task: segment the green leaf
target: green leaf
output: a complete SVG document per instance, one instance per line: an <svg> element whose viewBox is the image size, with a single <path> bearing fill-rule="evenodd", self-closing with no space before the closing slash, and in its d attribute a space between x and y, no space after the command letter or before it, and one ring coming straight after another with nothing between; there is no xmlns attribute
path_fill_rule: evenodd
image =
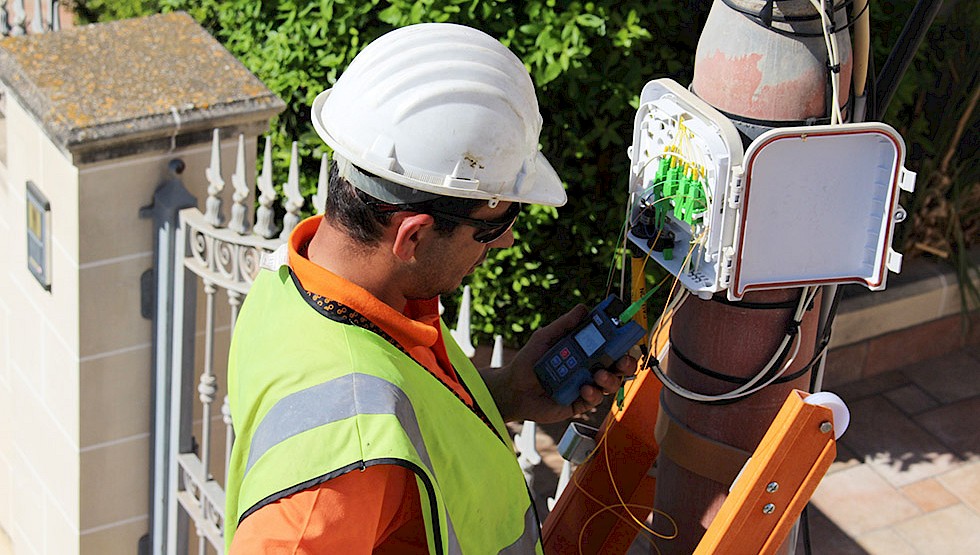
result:
<svg viewBox="0 0 980 555"><path fill-rule="evenodd" d="M601 18L595 15L591 14L582 14L576 17L576 21L578 24L586 27L597 28L603 28L606 22Z"/></svg>

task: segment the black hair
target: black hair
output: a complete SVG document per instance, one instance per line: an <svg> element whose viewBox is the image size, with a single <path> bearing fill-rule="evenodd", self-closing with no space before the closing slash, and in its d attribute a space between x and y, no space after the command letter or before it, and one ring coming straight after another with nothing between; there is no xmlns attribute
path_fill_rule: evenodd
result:
<svg viewBox="0 0 980 555"><path fill-rule="evenodd" d="M397 210L383 210L377 205L370 204L361 198L372 198L365 193L359 191L339 174L336 162L329 169L328 193L325 203L325 217L345 228L351 238L367 246L377 245L382 235L384 228L390 224L392 216ZM424 213L429 209L464 216L468 216L486 201L484 200L445 196L441 196L435 199L419 203L399 205L399 209ZM441 235L446 236L452 233L459 224L433 215L435 222L434 229ZM359 170L373 177L372 174Z"/></svg>

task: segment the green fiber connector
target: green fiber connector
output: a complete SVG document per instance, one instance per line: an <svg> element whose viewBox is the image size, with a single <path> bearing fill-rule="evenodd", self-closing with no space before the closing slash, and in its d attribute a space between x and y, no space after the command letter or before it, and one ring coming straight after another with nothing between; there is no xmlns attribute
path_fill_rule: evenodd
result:
<svg viewBox="0 0 980 555"><path fill-rule="evenodd" d="M692 222L692 180L689 176L684 175L681 182L678 201L675 205L675 216L690 225Z"/></svg>
<svg viewBox="0 0 980 555"><path fill-rule="evenodd" d="M663 256L664 260L668 261L673 260L673 248L665 248L663 251Z"/></svg>
<svg viewBox="0 0 980 555"><path fill-rule="evenodd" d="M678 219L683 220L684 208L684 204L686 196L686 186L685 177L682 176L678 182L673 205L673 214Z"/></svg>
<svg viewBox="0 0 980 555"><path fill-rule="evenodd" d="M667 176L664 183L664 197L670 197L676 195L680 186L681 172L681 168L676 166L670 168L667 173Z"/></svg>
<svg viewBox="0 0 980 555"><path fill-rule="evenodd" d="M663 226L665 219L664 203L659 202L663 197L664 180L659 177L659 171L654 180L651 181L647 189L651 191L646 201L653 206L655 224L658 228Z"/></svg>
<svg viewBox="0 0 980 555"><path fill-rule="evenodd" d="M692 191L694 200L694 205L693 214L700 214L706 211L707 207L707 200L704 193L705 185L703 180L698 180L693 183Z"/></svg>
<svg viewBox="0 0 980 555"><path fill-rule="evenodd" d="M670 160L667 156L663 156L660 160L657 171L654 178L654 183L662 183L666 179L668 171L670 167Z"/></svg>
<svg viewBox="0 0 980 555"><path fill-rule="evenodd" d="M661 202L664 196L664 181L660 181L654 188L654 194L655 202L654 207L655 223L658 228L662 228L666 220L666 207L664 202Z"/></svg>

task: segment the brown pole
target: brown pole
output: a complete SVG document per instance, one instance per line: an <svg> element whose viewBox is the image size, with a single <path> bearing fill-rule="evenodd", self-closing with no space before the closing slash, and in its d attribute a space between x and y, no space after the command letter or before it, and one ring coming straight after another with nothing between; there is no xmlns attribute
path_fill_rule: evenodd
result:
<svg viewBox="0 0 980 555"><path fill-rule="evenodd" d="M765 366L783 339L796 307L790 305L800 297L801 289L756 292L746 295L740 305L690 297L674 314L671 330L671 347L667 359L667 375L681 386L692 391L712 395L730 391L740 385L707 375L691 365L736 378L750 378ZM770 385L759 393L730 404L707 404L686 399L664 388L661 402L666 410L693 433L747 452L753 452L792 388L808 390L809 372L791 381ZM676 540L656 542L663 555L692 553L723 502L731 484L698 474L675 461L662 450L657 463L657 486L654 508L674 519L680 532ZM784 375L789 376L803 368L813 357L819 311L819 295L813 306L805 312L798 334L799 350ZM759 305L788 305L778 308Z"/></svg>
<svg viewBox="0 0 980 555"><path fill-rule="evenodd" d="M746 143L769 127L792 124L828 116L830 103L829 71L819 19L791 24L779 21L783 16L791 18L815 13L809 2L762 2L755 0L715 1L700 37L691 88L699 97L730 115L747 138ZM810 372L803 372L793 380L773 384L748 397L724 405L690 400L664 387L657 427L661 450L657 461L655 507L677 523L680 535L674 540L656 542L663 555L691 554L721 506L747 454L753 452L792 388L809 390ZM724 291L709 301L691 296L674 314L671 330L671 349L666 357L666 376L687 390L711 396L732 390L764 368L783 339L793 318L802 289L752 291L739 303L726 303ZM821 302L819 294L803 316L795 339L799 348L784 375L793 376L810 363L814 354ZM840 105L846 102L852 63L850 40L846 29L836 32L840 62ZM755 20L744 11L760 14L771 21ZM789 540L780 553L794 553ZM838 23L843 23L844 7L838 8ZM784 186L796 187L790 176ZM793 35L805 31L814 36Z"/></svg>

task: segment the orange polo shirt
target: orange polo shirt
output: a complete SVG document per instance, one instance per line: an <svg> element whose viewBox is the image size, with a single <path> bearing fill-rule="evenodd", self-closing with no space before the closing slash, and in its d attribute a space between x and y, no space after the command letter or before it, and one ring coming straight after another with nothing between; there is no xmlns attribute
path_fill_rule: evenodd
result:
<svg viewBox="0 0 980 555"><path fill-rule="evenodd" d="M428 552L418 488L414 473L403 467L392 465L375 465L360 471L353 471L260 508L241 522L235 534L229 555L277 555L347 553L355 554L372 553L411 554ZM306 219L292 232L289 243L289 265L307 291L339 302L357 311L389 335L416 360L472 407L473 400L460 382L449 360L443 340L436 298L423 301L409 301L404 312L398 312L360 287L311 262L306 256L306 249L322 219L318 216Z"/></svg>

